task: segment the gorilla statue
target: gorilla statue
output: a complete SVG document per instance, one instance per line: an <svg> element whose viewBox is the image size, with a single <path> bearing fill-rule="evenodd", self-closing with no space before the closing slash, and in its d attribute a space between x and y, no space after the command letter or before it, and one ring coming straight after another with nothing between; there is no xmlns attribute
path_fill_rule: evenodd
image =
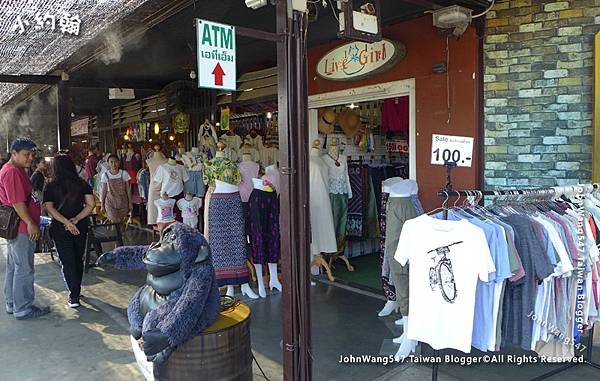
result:
<svg viewBox="0 0 600 381"><path fill-rule="evenodd" d="M163 231L160 241L147 246L130 246L117 248L100 256L97 262L99 266L109 264L119 269L130 270L145 268L148 272L145 286L139 289L130 301L127 311L131 335L137 340L142 339L142 346L148 361L159 363L165 362L173 351L200 333L217 319L220 311L220 297L215 278L210 249L206 240L198 231L180 223L174 223Z"/></svg>

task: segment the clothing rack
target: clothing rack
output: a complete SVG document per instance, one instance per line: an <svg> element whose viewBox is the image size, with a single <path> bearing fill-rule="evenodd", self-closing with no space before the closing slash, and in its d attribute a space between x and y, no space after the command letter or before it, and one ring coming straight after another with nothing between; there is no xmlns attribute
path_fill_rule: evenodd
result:
<svg viewBox="0 0 600 381"><path fill-rule="evenodd" d="M456 167L456 163L446 163L447 171L447 183L445 188L437 192L437 196L441 197L445 197L443 215L444 220L448 220L448 209L445 207L449 197L472 196L513 196L517 195L536 196L558 196L566 194L574 194L581 193L582 190L586 192L600 189L600 184L590 184L544 188L503 190L493 191L467 190L453 190L452 185L451 170ZM553 370L545 373L530 380L531 381L541 381L563 372L573 367L584 365L600 370L600 364L593 362L593 349L594 325L588 332L586 347L583 362L571 362L564 364ZM434 361L432 369L432 381L437 381L438 371L438 363ZM434 358L439 357L439 350L434 350Z"/></svg>

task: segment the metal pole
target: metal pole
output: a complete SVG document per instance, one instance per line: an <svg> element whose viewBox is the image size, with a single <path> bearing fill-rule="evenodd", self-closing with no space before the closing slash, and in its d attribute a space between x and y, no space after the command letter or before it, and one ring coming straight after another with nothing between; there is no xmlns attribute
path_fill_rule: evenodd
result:
<svg viewBox="0 0 600 381"><path fill-rule="evenodd" d="M277 34L281 37L277 43L278 65L278 111L279 133L279 157L282 179L280 199L280 220L283 286L283 358L284 380L312 380L310 306L310 245L308 203L308 115L307 78L306 15L292 11L291 0L284 0L277 3Z"/></svg>

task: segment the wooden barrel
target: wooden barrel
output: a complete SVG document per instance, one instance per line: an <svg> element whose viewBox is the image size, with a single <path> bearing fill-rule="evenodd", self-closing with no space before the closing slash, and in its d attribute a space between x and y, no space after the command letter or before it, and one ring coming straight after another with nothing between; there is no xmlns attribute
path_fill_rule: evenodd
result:
<svg viewBox="0 0 600 381"><path fill-rule="evenodd" d="M215 323L210 326L201 334L186 343L170 356L166 363L154 365L154 379L162 381L179 381L200 380L219 381L232 380L241 381L252 380L252 359L250 329L250 308L241 302L235 307L222 313Z"/></svg>

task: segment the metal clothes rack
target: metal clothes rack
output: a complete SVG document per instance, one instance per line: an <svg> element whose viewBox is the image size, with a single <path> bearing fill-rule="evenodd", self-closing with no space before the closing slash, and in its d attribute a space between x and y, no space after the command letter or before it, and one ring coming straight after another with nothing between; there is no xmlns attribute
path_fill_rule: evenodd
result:
<svg viewBox="0 0 600 381"><path fill-rule="evenodd" d="M445 188L437 192L438 197L448 197L472 196L476 193L481 196L501 196L541 194L554 189L554 188L521 189L493 191L454 190L452 186L451 170L456 167L455 163L448 162L444 164L447 168L447 183ZM563 372L573 367L581 365L586 365L596 369L600 370L600 364L593 362L593 349L594 325L588 332L586 347L583 362L573 362L567 363L555 369L545 373L530 380L531 381L540 381L545 380L555 375ZM438 371L439 370L437 362L434 361L432 369L432 381L437 381ZM448 219L448 209L444 208L443 213L444 220ZM592 184L595 191L600 188L600 184ZM436 359L439 355L439 350L434 350L434 356ZM568 186L563 189L573 188Z"/></svg>

